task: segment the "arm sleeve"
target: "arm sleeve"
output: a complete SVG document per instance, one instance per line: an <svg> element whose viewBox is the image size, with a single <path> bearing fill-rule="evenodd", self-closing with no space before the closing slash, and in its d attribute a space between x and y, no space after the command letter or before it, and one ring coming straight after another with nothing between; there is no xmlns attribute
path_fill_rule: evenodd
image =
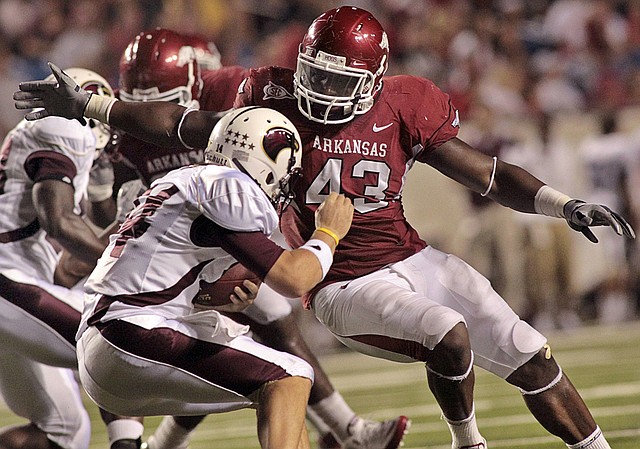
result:
<svg viewBox="0 0 640 449"><path fill-rule="evenodd" d="M423 147L418 159L422 161L420 156L424 156L449 140L457 136L460 127L458 112L452 103L448 95L440 90L434 83L427 79L416 77L407 77L406 88L407 107L402 109L402 121L414 140Z"/></svg>
<svg viewBox="0 0 640 449"><path fill-rule="evenodd" d="M35 183L45 180L49 180L53 179L62 181L68 184L72 185L72 179L77 175L77 169L73 162L65 155L52 151L41 150L30 154L25 161L24 166L26 172L30 179Z"/></svg>

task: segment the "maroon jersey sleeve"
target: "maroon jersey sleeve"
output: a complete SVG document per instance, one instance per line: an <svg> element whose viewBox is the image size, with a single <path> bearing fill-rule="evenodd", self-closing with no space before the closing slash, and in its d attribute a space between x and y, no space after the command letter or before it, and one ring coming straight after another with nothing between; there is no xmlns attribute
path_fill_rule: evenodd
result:
<svg viewBox="0 0 640 449"><path fill-rule="evenodd" d="M263 279L280 256L285 250L261 232L240 232L227 229L202 216L194 221L190 234L190 238L197 246L208 247L218 246L230 254L246 267Z"/></svg>
<svg viewBox="0 0 640 449"><path fill-rule="evenodd" d="M36 182L53 179L59 180L71 185L71 180L77 175L77 169L73 162L65 155L52 151L43 150L34 152L28 156L24 164L25 170L30 179Z"/></svg>
<svg viewBox="0 0 640 449"><path fill-rule="evenodd" d="M250 70L247 77L240 86L235 100L233 105L235 108L256 105L273 108L280 111L282 107L282 100L295 100L291 88L293 85L293 73L291 69L272 66L270 67L262 67Z"/></svg>
<svg viewBox="0 0 640 449"><path fill-rule="evenodd" d="M459 129L459 123L458 112L451 102L448 94L444 93L431 80L412 76L397 76L390 80L390 87L399 93L403 104L397 108L404 127L413 138L414 142L418 143L425 148L416 159L420 160L422 156L437 148L443 143L457 136Z"/></svg>
<svg viewBox="0 0 640 449"><path fill-rule="evenodd" d="M229 66L214 70L206 70L202 72L203 88L200 100L200 109L202 110L219 112L231 109L240 84L248 75L248 69L238 66Z"/></svg>

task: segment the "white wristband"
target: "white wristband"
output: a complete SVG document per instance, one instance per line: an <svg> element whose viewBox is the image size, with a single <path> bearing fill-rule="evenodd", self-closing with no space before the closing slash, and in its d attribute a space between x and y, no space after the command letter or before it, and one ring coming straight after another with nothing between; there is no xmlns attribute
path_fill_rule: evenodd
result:
<svg viewBox="0 0 640 449"><path fill-rule="evenodd" d="M330 268L333 261L333 254L328 244L323 241L319 239L310 239L303 245L298 248L304 249L309 251L314 254L317 258L321 266L322 270L322 278L323 280Z"/></svg>
<svg viewBox="0 0 640 449"><path fill-rule="evenodd" d="M546 185L543 185L536 194L534 201L534 206L536 213L543 215L561 218L564 218L563 207L572 198Z"/></svg>
<svg viewBox="0 0 640 449"><path fill-rule="evenodd" d="M87 118L92 118L106 124L109 124L109 115L114 102L119 101L115 98L92 94L89 99L85 108L84 115Z"/></svg>

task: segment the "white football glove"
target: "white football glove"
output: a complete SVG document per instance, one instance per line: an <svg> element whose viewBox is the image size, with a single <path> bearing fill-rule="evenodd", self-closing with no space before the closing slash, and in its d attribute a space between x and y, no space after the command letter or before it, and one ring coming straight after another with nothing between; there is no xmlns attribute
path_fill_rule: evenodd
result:
<svg viewBox="0 0 640 449"><path fill-rule="evenodd" d="M636 234L633 229L626 220L607 206L587 203L581 200L574 199L568 202L564 205L563 212L565 218L571 228L582 233L593 243L598 243L598 240L589 228L593 226L610 226L619 235L634 239Z"/></svg>
<svg viewBox="0 0 640 449"><path fill-rule="evenodd" d="M42 108L25 114L25 120L35 120L52 115L77 120L85 126L86 122L83 116L87 104L92 94L80 88L74 80L53 63L47 63L56 79L49 81L35 81L23 82L19 84L19 90L13 94L16 109L25 109Z"/></svg>

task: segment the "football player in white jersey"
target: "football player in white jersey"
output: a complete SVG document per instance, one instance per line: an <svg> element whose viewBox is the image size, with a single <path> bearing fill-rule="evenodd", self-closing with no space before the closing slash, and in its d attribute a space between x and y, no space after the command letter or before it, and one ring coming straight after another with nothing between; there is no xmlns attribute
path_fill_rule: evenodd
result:
<svg viewBox="0 0 640 449"><path fill-rule="evenodd" d="M277 207L284 209L290 201L290 187L299 175L301 155L300 138L294 126L281 114L265 108L249 107L228 113L213 130L205 155L206 163L180 168L153 182L148 190L136 200L135 206L108 245L85 285L85 307L77 336L80 380L90 397L106 410L125 415L201 415L251 407L257 409L259 441L263 448L309 448L304 422L306 406L313 379L313 370L307 362L293 355L268 348L245 335L249 329L226 317L215 306L204 309L195 303L203 279L213 284L238 262L257 274L268 286L288 297L299 297L321 281L331 265L335 248L349 228L354 207L343 195L333 194L316 215L317 232L300 249L285 251L269 238L279 225ZM242 304L241 297L228 302Z"/></svg>
<svg viewBox="0 0 640 449"><path fill-rule="evenodd" d="M28 420L29 424L0 431L0 448L30 447L35 449L46 448L82 449L89 447L90 421L81 401L80 392L73 371L77 369L75 333L80 322L83 292L53 285L60 246L87 264L95 264L106 243L97 236L82 218L82 205L86 200L90 170L99 152L107 143L110 133L106 126L91 119L86 125L58 117L51 117L39 122L21 121L5 138L0 151L0 292L0 355L0 395L13 412ZM143 426L135 419L116 420L114 415L103 413L112 448L129 448L139 444ZM108 82L98 74L81 68L72 68L67 71L81 87L108 96L113 95Z"/></svg>

